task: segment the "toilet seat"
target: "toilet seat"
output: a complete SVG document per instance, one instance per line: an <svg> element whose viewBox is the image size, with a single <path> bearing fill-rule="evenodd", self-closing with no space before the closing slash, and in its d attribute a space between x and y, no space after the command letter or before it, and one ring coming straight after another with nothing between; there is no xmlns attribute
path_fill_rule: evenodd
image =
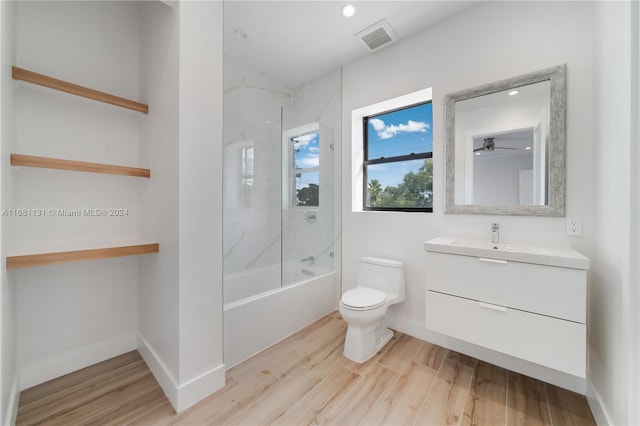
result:
<svg viewBox="0 0 640 426"><path fill-rule="evenodd" d="M364 287L359 287L350 290L343 294L341 301L344 307L350 310L369 310L377 308L384 305L386 301L386 294L382 291Z"/></svg>

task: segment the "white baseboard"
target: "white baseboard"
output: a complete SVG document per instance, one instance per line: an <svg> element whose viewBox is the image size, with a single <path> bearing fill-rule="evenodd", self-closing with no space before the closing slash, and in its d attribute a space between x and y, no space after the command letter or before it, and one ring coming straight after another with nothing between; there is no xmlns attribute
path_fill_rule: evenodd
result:
<svg viewBox="0 0 640 426"><path fill-rule="evenodd" d="M17 416L19 397L20 389L20 378L19 373L17 370L14 375L7 406L7 411L5 414L3 425L15 425L16 420Z"/></svg>
<svg viewBox="0 0 640 426"><path fill-rule="evenodd" d="M178 413L190 407L225 386L225 363L214 368L197 377L192 379L178 387L178 403L176 409Z"/></svg>
<svg viewBox="0 0 640 426"><path fill-rule="evenodd" d="M586 393L586 380L581 378L552 369L501 353L428 330L424 325L407 319L387 314L387 323L390 328L417 338L426 341L472 356L476 358L543 381L583 395Z"/></svg>
<svg viewBox="0 0 640 426"><path fill-rule="evenodd" d="M225 365L223 364L212 369L199 376L179 385L175 377L150 344L140 335L138 335L138 348L139 352L171 403L176 412L181 412L225 386Z"/></svg>
<svg viewBox="0 0 640 426"><path fill-rule="evenodd" d="M111 358L136 349L136 333L128 333L109 340L97 343L86 347L78 348L68 351L40 361L35 364L26 366L20 368L20 391L31 387Z"/></svg>
<svg viewBox="0 0 640 426"><path fill-rule="evenodd" d="M600 426L610 425L614 424L611 417L608 413L602 400L592 380L590 378L587 382L587 391L586 393L587 401L597 424Z"/></svg>
<svg viewBox="0 0 640 426"><path fill-rule="evenodd" d="M178 389L177 381L169 369L158 355L151 345L138 333L138 350L145 362L176 411L177 411L178 393L177 389Z"/></svg>

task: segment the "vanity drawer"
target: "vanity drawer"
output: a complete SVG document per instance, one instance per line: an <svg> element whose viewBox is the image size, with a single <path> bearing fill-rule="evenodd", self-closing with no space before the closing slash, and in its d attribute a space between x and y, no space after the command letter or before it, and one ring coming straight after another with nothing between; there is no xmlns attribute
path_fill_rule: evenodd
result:
<svg viewBox="0 0 640 426"><path fill-rule="evenodd" d="M586 323L586 271L582 270L533 264L431 252L427 252L427 262L430 266L427 277L427 289L494 304L582 323Z"/></svg>
<svg viewBox="0 0 640 426"><path fill-rule="evenodd" d="M484 347L577 376L582 378L586 378L586 325L522 311L431 291L426 291L426 327L437 332Z"/></svg>

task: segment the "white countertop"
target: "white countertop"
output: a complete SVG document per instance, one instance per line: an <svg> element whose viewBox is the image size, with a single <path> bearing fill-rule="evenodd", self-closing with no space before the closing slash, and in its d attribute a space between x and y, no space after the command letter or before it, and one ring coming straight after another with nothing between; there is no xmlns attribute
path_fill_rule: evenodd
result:
<svg viewBox="0 0 640 426"><path fill-rule="evenodd" d="M588 270L590 261L591 260L572 248L555 248L505 243L494 244L489 241L467 240L463 238L437 237L424 243L425 251L460 255L529 263L576 269Z"/></svg>

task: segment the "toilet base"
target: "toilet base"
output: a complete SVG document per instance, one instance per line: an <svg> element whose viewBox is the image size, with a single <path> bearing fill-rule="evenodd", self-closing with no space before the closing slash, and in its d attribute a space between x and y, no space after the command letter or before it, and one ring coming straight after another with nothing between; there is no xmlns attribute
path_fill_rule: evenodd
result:
<svg viewBox="0 0 640 426"><path fill-rule="evenodd" d="M347 330L347 334L345 340L344 352L343 353L346 358L358 363L364 363L372 357L390 341L393 336L393 331L383 326L376 328L364 328L349 326Z"/></svg>

